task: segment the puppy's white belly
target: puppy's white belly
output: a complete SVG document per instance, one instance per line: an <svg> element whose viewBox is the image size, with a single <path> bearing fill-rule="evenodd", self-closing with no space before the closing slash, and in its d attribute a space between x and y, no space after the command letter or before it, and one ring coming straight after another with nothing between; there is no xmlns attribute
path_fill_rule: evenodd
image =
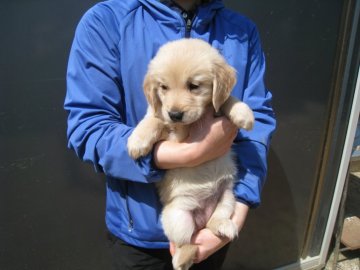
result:
<svg viewBox="0 0 360 270"><path fill-rule="evenodd" d="M210 198L217 197L221 194L227 186L232 184L236 171L235 165L230 153L215 160L210 161L193 168L180 168L167 171L163 180L158 183L161 201L166 204L175 198L183 196L189 197L199 202L201 202Z"/></svg>

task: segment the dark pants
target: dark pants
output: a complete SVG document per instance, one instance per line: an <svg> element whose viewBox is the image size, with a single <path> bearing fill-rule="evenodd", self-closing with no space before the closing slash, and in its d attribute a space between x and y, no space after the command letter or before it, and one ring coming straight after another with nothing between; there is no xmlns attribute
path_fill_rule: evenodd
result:
<svg viewBox="0 0 360 270"><path fill-rule="evenodd" d="M141 248L130 245L118 238L110 234L109 237L112 252L113 266L113 270L173 270L172 265L172 257L168 249L149 249ZM204 261L198 264L195 264L189 269L194 270L220 270L225 259L229 245L227 245L221 249Z"/></svg>

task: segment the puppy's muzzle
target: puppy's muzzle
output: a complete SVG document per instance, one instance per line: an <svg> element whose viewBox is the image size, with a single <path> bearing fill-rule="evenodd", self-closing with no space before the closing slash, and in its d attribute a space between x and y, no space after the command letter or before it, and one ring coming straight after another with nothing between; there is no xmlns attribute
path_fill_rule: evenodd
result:
<svg viewBox="0 0 360 270"><path fill-rule="evenodd" d="M185 112L177 111L171 111L169 112L168 113L168 114L170 118L173 122L178 122L182 121L182 120L184 113Z"/></svg>

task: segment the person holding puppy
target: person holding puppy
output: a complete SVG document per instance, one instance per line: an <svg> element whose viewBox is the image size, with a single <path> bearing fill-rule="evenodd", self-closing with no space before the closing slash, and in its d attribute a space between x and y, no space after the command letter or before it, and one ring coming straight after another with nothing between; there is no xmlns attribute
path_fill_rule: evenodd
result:
<svg viewBox="0 0 360 270"><path fill-rule="evenodd" d="M232 149L236 156L238 179L233 190L237 201L232 219L240 231L244 224L249 209L260 204L260 193L266 177L267 165L266 159L270 141L276 123L271 104L272 94L265 88L264 81L265 64L257 30L254 24L244 17L225 8L221 0L204 1L186 0L169 1L147 0L110 0L95 5L82 18L77 28L69 59L67 78L67 92L64 106L68 113L68 137L69 145L81 159L94 164L96 170L105 174L107 179L106 225L113 238L114 269L171 269L171 256L175 250L164 234L160 220L161 204L154 184L161 180L165 170L182 167L192 167L222 156ZM146 113L147 103L141 86L148 64L162 44L185 37L206 40L221 53L230 65L236 69L238 78L232 94L249 105L254 112L256 122L252 131L239 130L225 117L214 117L213 111L209 110L200 121L193 125L186 140L181 143L166 141L158 142L150 154L135 161L128 154L126 144L131 132ZM221 269L230 240L218 237L205 228L194 235L192 242L199 246L193 269Z"/></svg>

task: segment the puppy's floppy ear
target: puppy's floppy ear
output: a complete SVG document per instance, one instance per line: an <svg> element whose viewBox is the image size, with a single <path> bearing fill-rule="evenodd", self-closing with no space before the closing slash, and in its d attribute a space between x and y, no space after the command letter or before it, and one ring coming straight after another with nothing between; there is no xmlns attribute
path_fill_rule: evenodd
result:
<svg viewBox="0 0 360 270"><path fill-rule="evenodd" d="M153 75L147 73L144 80L143 87L145 96L151 108L152 107L156 113L159 109L161 104L157 92L157 85Z"/></svg>
<svg viewBox="0 0 360 270"><path fill-rule="evenodd" d="M214 71L213 90L213 94L212 101L215 111L218 112L220 108L225 102L229 97L232 90L236 82L236 73L235 69L226 63L224 59L221 58L214 61Z"/></svg>

